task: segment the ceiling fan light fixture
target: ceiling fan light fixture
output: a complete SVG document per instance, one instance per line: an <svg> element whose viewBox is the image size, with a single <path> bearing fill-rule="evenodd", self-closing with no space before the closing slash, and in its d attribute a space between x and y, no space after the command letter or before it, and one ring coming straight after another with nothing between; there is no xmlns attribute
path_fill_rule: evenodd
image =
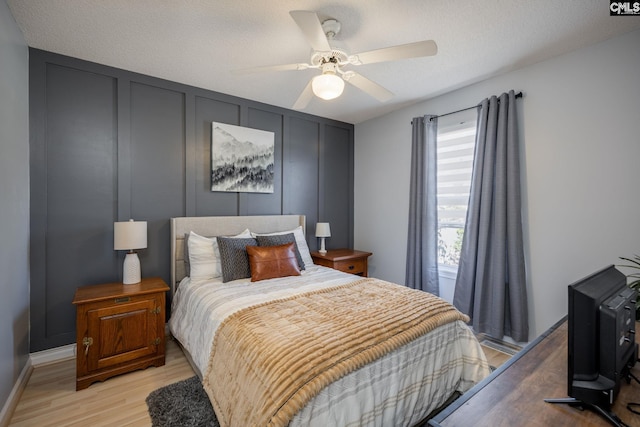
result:
<svg viewBox="0 0 640 427"><path fill-rule="evenodd" d="M312 81L312 89L314 94L318 97L327 100L335 99L341 95L344 89L344 80L340 77L333 73L324 73L324 74L314 77Z"/></svg>

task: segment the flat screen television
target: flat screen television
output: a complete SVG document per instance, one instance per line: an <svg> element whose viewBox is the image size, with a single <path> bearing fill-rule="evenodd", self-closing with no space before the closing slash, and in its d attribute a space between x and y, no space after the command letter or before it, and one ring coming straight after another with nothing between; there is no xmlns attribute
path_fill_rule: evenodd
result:
<svg viewBox="0 0 640 427"><path fill-rule="evenodd" d="M596 272L568 286L568 351L567 388L568 399L545 399L551 403L564 403L594 410L615 425L620 425L620 420L610 410L619 392L622 380L627 378L630 370L637 360L638 347L635 341L635 309L636 291L627 286L626 276L612 265Z"/></svg>

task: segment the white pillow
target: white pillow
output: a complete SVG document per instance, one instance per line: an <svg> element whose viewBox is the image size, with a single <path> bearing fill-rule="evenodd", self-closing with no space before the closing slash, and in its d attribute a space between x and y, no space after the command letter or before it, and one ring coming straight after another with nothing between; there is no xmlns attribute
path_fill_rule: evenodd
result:
<svg viewBox="0 0 640 427"><path fill-rule="evenodd" d="M258 235L277 235L293 233L295 238L297 247L306 268L314 265L302 228L302 226L298 226L298 227L292 230L270 233L251 233L251 236L254 237Z"/></svg>
<svg viewBox="0 0 640 427"><path fill-rule="evenodd" d="M189 233L188 246L188 254L190 269L190 276L192 280L212 279L222 276L220 258L220 254L216 238L210 238L201 236L192 231ZM238 235L230 237L237 238L244 238L251 237L250 231L246 229Z"/></svg>

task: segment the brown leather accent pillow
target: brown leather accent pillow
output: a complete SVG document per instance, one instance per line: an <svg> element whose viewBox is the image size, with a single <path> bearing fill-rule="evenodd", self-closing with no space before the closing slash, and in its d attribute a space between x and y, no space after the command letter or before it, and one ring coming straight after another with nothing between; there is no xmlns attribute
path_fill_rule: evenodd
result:
<svg viewBox="0 0 640 427"><path fill-rule="evenodd" d="M293 242L287 244L272 246L247 246L246 249L248 255L251 273L251 281L253 282L272 278L301 275L295 251L295 245Z"/></svg>

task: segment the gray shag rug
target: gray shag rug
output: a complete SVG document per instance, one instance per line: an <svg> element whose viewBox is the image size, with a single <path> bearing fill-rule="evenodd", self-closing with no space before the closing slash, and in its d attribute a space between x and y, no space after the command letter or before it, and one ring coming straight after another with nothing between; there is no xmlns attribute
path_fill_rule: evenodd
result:
<svg viewBox="0 0 640 427"><path fill-rule="evenodd" d="M163 387L150 393L146 400L153 427L220 427L209 399L198 377L194 377Z"/></svg>

